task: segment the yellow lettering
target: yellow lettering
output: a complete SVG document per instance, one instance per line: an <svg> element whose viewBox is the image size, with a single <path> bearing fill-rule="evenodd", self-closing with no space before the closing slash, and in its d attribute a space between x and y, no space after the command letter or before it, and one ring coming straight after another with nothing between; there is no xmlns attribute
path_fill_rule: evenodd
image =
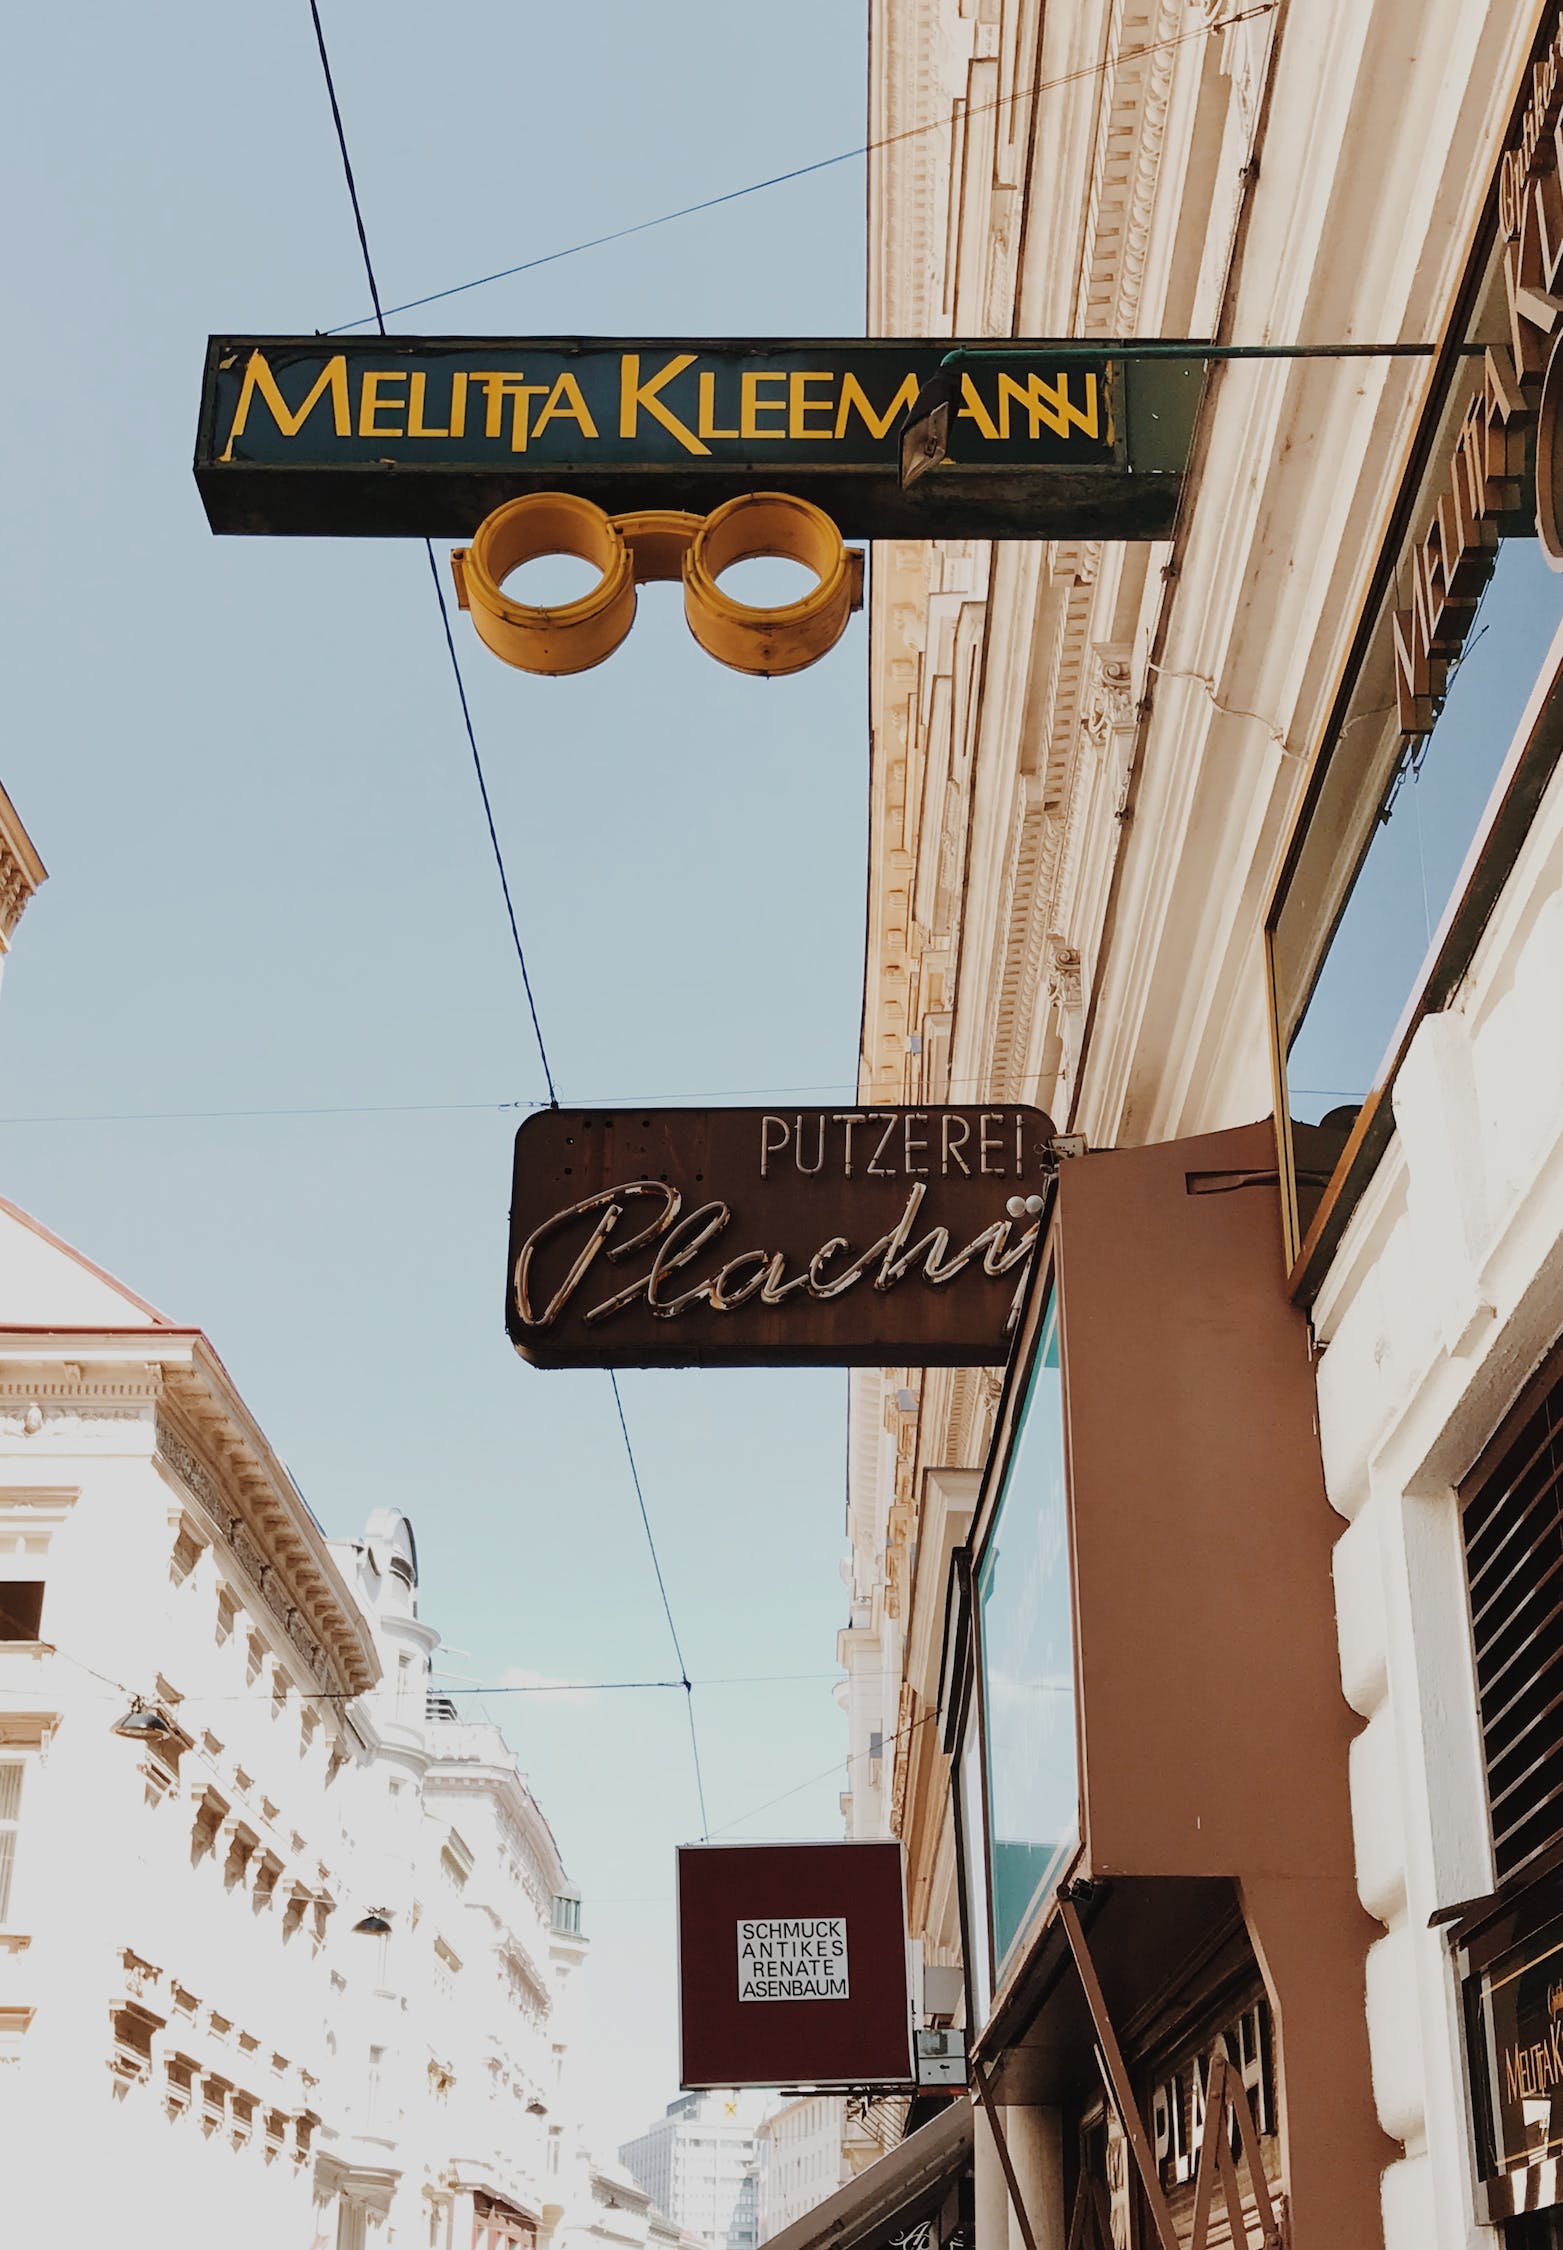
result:
<svg viewBox="0 0 1563 2250"><path fill-rule="evenodd" d="M534 425L533 436L540 436L551 419L569 419L574 421L586 437L595 439L599 434L576 378L566 370L558 377Z"/></svg>
<svg viewBox="0 0 1563 2250"><path fill-rule="evenodd" d="M698 411L698 434L703 439L734 439L741 433L736 429L720 429L715 426L715 373L705 372L698 377L699 406Z"/></svg>
<svg viewBox="0 0 1563 2250"><path fill-rule="evenodd" d="M524 374L499 371L472 371L470 380L482 388L485 396L485 437L492 440L501 436L504 404L508 398L511 406L510 448L514 453L527 450L529 431L530 399L544 395L549 385L525 383Z"/></svg>
<svg viewBox="0 0 1563 2250"><path fill-rule="evenodd" d="M875 440L885 438L897 417L911 408L920 387L915 373L907 375L882 417L877 415L854 374L849 371L843 377L833 436L839 439L845 435L849 415L855 409Z"/></svg>
<svg viewBox="0 0 1563 2250"><path fill-rule="evenodd" d="M962 405L958 410L958 417L971 419L976 422L984 439L993 441L999 437L1000 433L981 398L969 373L963 373L961 380Z"/></svg>
<svg viewBox="0 0 1563 2250"><path fill-rule="evenodd" d="M832 402L828 396L819 400L810 400L806 388L811 384L830 384L833 379L831 371L794 371L789 378L789 409L788 436L794 439L831 439L834 433L829 421L832 411ZM827 427L810 427L808 416L822 413L827 417Z"/></svg>
<svg viewBox="0 0 1563 2250"><path fill-rule="evenodd" d="M687 353L677 355L643 385L640 379L640 354L626 352L621 359L619 436L633 439L638 433L639 410L643 406L690 454L709 455L710 449L674 415L660 397L663 388L693 363L695 355Z"/></svg>
<svg viewBox="0 0 1563 2250"><path fill-rule="evenodd" d="M366 371L362 378L358 424L358 436L375 438L399 437L404 434L402 426L384 427L376 418L381 411L399 411L405 402L397 397L381 398L382 385L405 383L406 376L398 371Z"/></svg>
<svg viewBox="0 0 1563 2250"><path fill-rule="evenodd" d="M265 356L255 349L247 363L232 424L221 459L231 460L233 442L244 433L252 400L258 393L281 435L295 437L323 396L330 394L334 435L350 437L352 429L345 354L335 354L327 361L300 407L295 412L286 405Z"/></svg>
<svg viewBox="0 0 1563 2250"><path fill-rule="evenodd" d="M1024 390L1013 378L1001 371L998 378L998 403L1001 436L1009 437L1009 406L1012 399L1027 413L1031 438L1038 438L1044 424L1065 439L1072 427L1078 427L1087 437L1096 438L1099 433L1097 380L1093 372L1084 375L1086 407L1077 409L1069 395L1069 373L1060 371L1055 388L1037 372L1031 372Z"/></svg>
<svg viewBox="0 0 1563 2250"><path fill-rule="evenodd" d="M761 428L758 417L762 413L781 414L785 412L784 400L760 399L760 385L780 385L785 391L787 376L779 371L745 371L740 377L740 435L744 439L785 437L786 431L779 428Z"/></svg>
<svg viewBox="0 0 1563 2250"><path fill-rule="evenodd" d="M458 400L464 409L465 375L459 372L452 374L451 411L451 426L443 428L427 425L424 419L427 377L424 372L411 372L409 379L409 393L407 434L409 438L435 439L461 435L458 412Z"/></svg>

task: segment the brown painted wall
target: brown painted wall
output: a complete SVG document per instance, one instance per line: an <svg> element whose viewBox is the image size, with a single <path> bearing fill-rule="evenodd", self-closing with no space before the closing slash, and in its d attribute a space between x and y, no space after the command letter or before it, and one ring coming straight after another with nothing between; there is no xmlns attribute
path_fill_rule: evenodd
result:
<svg viewBox="0 0 1563 2250"><path fill-rule="evenodd" d="M1278 2023L1288 2182L1297 2250L1379 2240L1378 2173L1393 2152L1377 2125L1368 2073L1363 1962L1373 1927L1355 1896L1346 1761L1355 1723L1340 1690L1331 1566L1336 1525L1323 1490L1306 1322L1285 1297L1273 1130L1269 1122L1172 1144L1086 1156L1062 1166L1057 1234L1075 1588L1086 1865L1093 1877L1226 1875L1235 1879Z"/></svg>

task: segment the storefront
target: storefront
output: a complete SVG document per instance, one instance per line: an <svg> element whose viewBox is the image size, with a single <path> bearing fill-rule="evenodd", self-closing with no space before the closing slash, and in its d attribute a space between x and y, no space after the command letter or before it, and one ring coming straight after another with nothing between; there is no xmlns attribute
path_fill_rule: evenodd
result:
<svg viewBox="0 0 1563 2250"><path fill-rule="evenodd" d="M1334 1557L1346 1692L1366 1725L1358 1747L1355 1840L1363 1897L1381 1924L1366 2000L1380 2108L1406 2146L1384 2192L1389 2243L1464 2242L1479 2225L1516 2250L1563 2244L1563 1381L1559 1160L1563 1153L1563 1013L1560 1009L1563 697L1563 8L1548 0L1510 117L1365 604L1288 846L1268 925L1289 1291L1309 1312L1320 1349L1320 1427L1331 1500L1348 1526Z"/></svg>
<svg viewBox="0 0 1563 2250"><path fill-rule="evenodd" d="M1419 429L1387 524L1379 561L1300 805L1267 923L1288 1250L1294 1292L1312 1297L1396 1128L1395 1086L1420 1023L1449 1004L1471 964L1563 750L1563 373L1557 292L1563 287L1563 179L1554 142L1563 106L1563 18L1549 0L1510 135L1438 355Z"/></svg>
<svg viewBox="0 0 1563 2250"><path fill-rule="evenodd" d="M1370 1926L1355 1894L1346 1777L1351 1718L1340 1693L1330 1581L1332 1525L1320 1474L1306 1324L1288 1301L1276 1248L1279 1194L1271 1124L1066 1161L967 1546L955 1558L947 1620L943 1701L959 1834L974 2092L995 2126L996 2156L1037 2250L1097 2241L1103 2250L1163 2250L1227 2239L1326 2245L1373 2240L1387 2146L1375 2124L1360 2000Z"/></svg>

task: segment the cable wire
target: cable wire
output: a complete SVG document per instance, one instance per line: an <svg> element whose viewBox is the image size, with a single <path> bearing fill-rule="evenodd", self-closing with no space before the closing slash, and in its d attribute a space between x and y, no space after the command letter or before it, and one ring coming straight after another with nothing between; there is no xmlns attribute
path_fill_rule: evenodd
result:
<svg viewBox="0 0 1563 2250"><path fill-rule="evenodd" d="M348 148L344 125L317 0L308 1L320 61L331 110L336 137L374 311L373 316L381 335L387 332L377 281L373 267L361 205Z"/></svg>
<svg viewBox="0 0 1563 2250"><path fill-rule="evenodd" d="M557 1095L541 1028L465 686L432 540L423 541L482 803L550 1103L557 1107ZM377 326L381 335L388 333L362 209L317 0L308 0L317 48L331 110L338 148Z"/></svg>
<svg viewBox="0 0 1563 2250"><path fill-rule="evenodd" d="M676 1627L625 1416L617 1372L609 1369L611 1387L634 1488L668 1627L686 1696L686 1706L700 1815L702 1841L709 1841L709 1824L694 1707L693 1687Z"/></svg>
<svg viewBox="0 0 1563 2250"><path fill-rule="evenodd" d="M444 592L431 540L424 543L479 787L544 1076L551 1105L557 1107L557 1096L524 954ZM708 1835L708 1819L691 1680L673 1616L615 1372L610 1380L640 1514L684 1690L703 1840ZM385 334L385 320L317 0L308 0L319 56L329 98L344 175L378 327Z"/></svg>
<svg viewBox="0 0 1563 2250"><path fill-rule="evenodd" d="M431 540L423 541L478 786L537 1048L551 1107L559 1105L519 929L464 680L455 643L446 597Z"/></svg>
<svg viewBox="0 0 1563 2250"><path fill-rule="evenodd" d="M954 114L913 126L749 184L536 257L389 307L392 317L487 286L769 190L936 131L954 129ZM1110 67L1203 38L1274 11L1280 0L1265 0L1182 34L1121 49L1101 63L1089 65L961 110L962 120L968 120L1085 79L1100 76ZM361 316L320 332L335 336L368 324L371 316ZM385 333L384 317L371 279L371 293L381 334Z"/></svg>

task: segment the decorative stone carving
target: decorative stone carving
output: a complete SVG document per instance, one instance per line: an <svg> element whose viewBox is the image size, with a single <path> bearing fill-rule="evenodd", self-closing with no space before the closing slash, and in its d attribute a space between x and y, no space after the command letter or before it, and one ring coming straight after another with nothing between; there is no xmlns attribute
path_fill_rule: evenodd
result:
<svg viewBox="0 0 1563 2250"><path fill-rule="evenodd" d="M1099 758L1106 755L1111 734L1134 726L1134 710L1130 668L1127 651L1105 644L1094 644L1091 651L1082 730Z"/></svg>
<svg viewBox="0 0 1563 2250"><path fill-rule="evenodd" d="M1058 935L1050 935L1046 941L1046 978L1048 993L1062 1015L1077 1013L1083 1005L1082 966L1079 952Z"/></svg>
<svg viewBox="0 0 1563 2250"><path fill-rule="evenodd" d="M199 1504L307 1666L316 1683L323 1688L330 1687L332 1675L328 1659L293 1605L289 1603L278 1573L270 1563L242 1518L231 1510L216 1480L197 1454L161 1414L157 1421L157 1449L163 1461Z"/></svg>

